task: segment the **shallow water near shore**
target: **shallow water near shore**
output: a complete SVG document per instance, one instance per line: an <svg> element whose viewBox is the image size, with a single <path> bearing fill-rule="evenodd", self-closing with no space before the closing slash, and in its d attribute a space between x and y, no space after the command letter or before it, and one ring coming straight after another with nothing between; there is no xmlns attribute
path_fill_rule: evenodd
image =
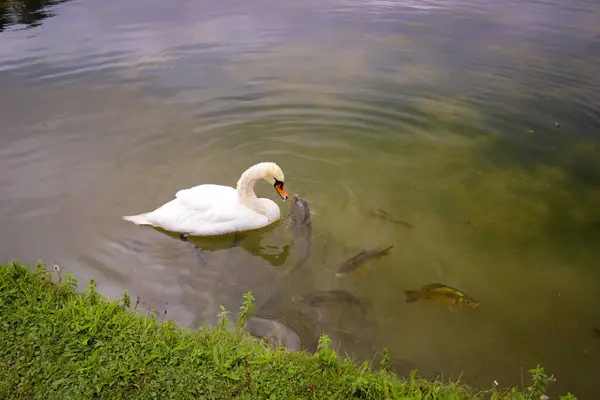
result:
<svg viewBox="0 0 600 400"><path fill-rule="evenodd" d="M593 330L600 327L600 147L599 6L591 1L562 2L389 1L305 0L291 4L266 0L251 2L149 2L77 0L51 3L41 11L0 3L0 176L1 258L59 263L84 283L92 276L104 295L118 296L124 288L188 327L214 323L221 304L236 314L244 293L251 290L259 308L271 297L264 315L284 321L300 334L306 347L320 331L330 333L335 345L364 361L385 346L393 357L415 364L426 377L441 373L476 386L521 384L521 370L541 364L557 378L553 393L573 392L581 399L600 397L594 378L600 368L600 341ZM248 166L261 161L276 161L285 172L286 189L307 199L313 212L311 254L301 269L289 274L296 260L290 231L280 224L243 235L238 243L231 236L204 244L208 266L177 236L125 222L120 216L149 211L171 199L177 190L202 183L233 185ZM404 303L404 291L435 281L459 288L479 301L480 307L454 312L431 302ZM293 303L293 295L341 288L373 303L364 316L357 307L334 304L316 309ZM394 244L390 255L372 263L366 271L335 277L340 264L361 250ZM291 205L279 201L273 187L259 182L256 194L278 201L285 215ZM412 227L369 216L369 210L379 208Z"/></svg>

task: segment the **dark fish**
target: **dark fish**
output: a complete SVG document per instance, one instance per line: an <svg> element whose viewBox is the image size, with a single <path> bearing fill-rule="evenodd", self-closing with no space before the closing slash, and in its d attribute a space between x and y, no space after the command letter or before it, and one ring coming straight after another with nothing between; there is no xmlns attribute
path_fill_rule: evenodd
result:
<svg viewBox="0 0 600 400"><path fill-rule="evenodd" d="M309 206L307 200L302 198L295 192L292 197L291 209L290 212L286 218L286 222L289 226L291 225L294 231L303 227L311 225L311 218Z"/></svg>
<svg viewBox="0 0 600 400"><path fill-rule="evenodd" d="M298 260L294 266L292 272L303 265L309 257L311 246L312 225L310 209L307 201L294 193L292 199L290 211L284 222L286 226L291 227L293 233L292 246L292 251L298 256Z"/></svg>
<svg viewBox="0 0 600 400"><path fill-rule="evenodd" d="M371 260L376 259L389 255L393 244L383 249L362 250L356 255L352 257L343 263L340 267L336 273L336 276L340 277L348 273L358 269L360 266L366 263Z"/></svg>
<svg viewBox="0 0 600 400"><path fill-rule="evenodd" d="M594 327L594 332L596 336L596 337L600 338L600 329L596 327Z"/></svg>
<svg viewBox="0 0 600 400"><path fill-rule="evenodd" d="M309 257L311 246L312 226L310 209L307 201L299 196L298 194L294 193L291 199L291 207L289 213L283 221L284 225L292 230L293 236L290 252L292 259L298 259L289 273L292 273L303 265ZM279 305L282 301L281 284L278 283L271 295L259 308L259 312L274 306Z"/></svg>
<svg viewBox="0 0 600 400"><path fill-rule="evenodd" d="M264 339L267 343L276 348L285 348L289 350L300 350L302 347L302 340L299 334L291 327L281 322L271 318L263 316L251 316L246 324L246 329L252 336Z"/></svg>
<svg viewBox="0 0 600 400"><path fill-rule="evenodd" d="M336 302L355 305L359 307L363 313L366 313L366 309L372 304L368 299L359 299L351 293L345 290L330 290L328 291L317 291L302 295L297 295L292 298L293 301L297 303L307 303L314 308L326 303Z"/></svg>
<svg viewBox="0 0 600 400"><path fill-rule="evenodd" d="M372 217L382 219L401 225L406 228L408 229L412 229L413 227L411 224L405 221L401 220L397 220L386 211L382 209L378 208L379 209L371 210L369 211L368 215Z"/></svg>
<svg viewBox="0 0 600 400"><path fill-rule="evenodd" d="M433 283L424 286L419 290L408 290L404 291L406 298L406 303L415 302L419 300L431 300L443 305L447 305L451 311L455 311L460 304L468 305L474 308L480 306L477 300L458 289L439 283Z"/></svg>

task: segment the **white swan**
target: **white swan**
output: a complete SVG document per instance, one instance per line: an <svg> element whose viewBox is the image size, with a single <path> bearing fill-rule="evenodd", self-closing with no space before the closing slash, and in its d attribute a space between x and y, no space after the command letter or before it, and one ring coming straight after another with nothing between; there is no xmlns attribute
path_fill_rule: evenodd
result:
<svg viewBox="0 0 600 400"><path fill-rule="evenodd" d="M283 200L288 198L284 186L284 175L280 167L272 162L263 162L252 166L245 171L238 180L236 190L232 187L212 184L203 184L176 192L176 198L151 212L130 216L126 216L122 218L138 225L148 225L162 228L168 231L177 232L199 236L214 236L261 228L279 220L281 216L279 206L272 200L265 198L258 198L254 191L254 185L260 179L264 179L273 185Z"/></svg>

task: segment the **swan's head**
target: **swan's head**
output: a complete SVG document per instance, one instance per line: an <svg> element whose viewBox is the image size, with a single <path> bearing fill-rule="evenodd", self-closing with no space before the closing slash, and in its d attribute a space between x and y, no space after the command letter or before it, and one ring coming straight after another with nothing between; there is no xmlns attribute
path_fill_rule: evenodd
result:
<svg viewBox="0 0 600 400"><path fill-rule="evenodd" d="M283 172L277 164L270 162L264 164L264 168L262 178L267 181L273 185L280 196L283 200L287 200L288 196L284 187L284 176Z"/></svg>

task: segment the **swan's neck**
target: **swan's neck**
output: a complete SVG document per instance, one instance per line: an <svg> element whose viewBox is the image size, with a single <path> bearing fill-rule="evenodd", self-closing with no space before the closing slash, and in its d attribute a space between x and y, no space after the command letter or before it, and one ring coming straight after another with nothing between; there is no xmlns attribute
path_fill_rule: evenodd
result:
<svg viewBox="0 0 600 400"><path fill-rule="evenodd" d="M254 187L257 181L261 179L263 175L261 165L259 164L247 169L241 176L237 183L237 193L239 202L256 211L262 213L266 211L255 194Z"/></svg>

